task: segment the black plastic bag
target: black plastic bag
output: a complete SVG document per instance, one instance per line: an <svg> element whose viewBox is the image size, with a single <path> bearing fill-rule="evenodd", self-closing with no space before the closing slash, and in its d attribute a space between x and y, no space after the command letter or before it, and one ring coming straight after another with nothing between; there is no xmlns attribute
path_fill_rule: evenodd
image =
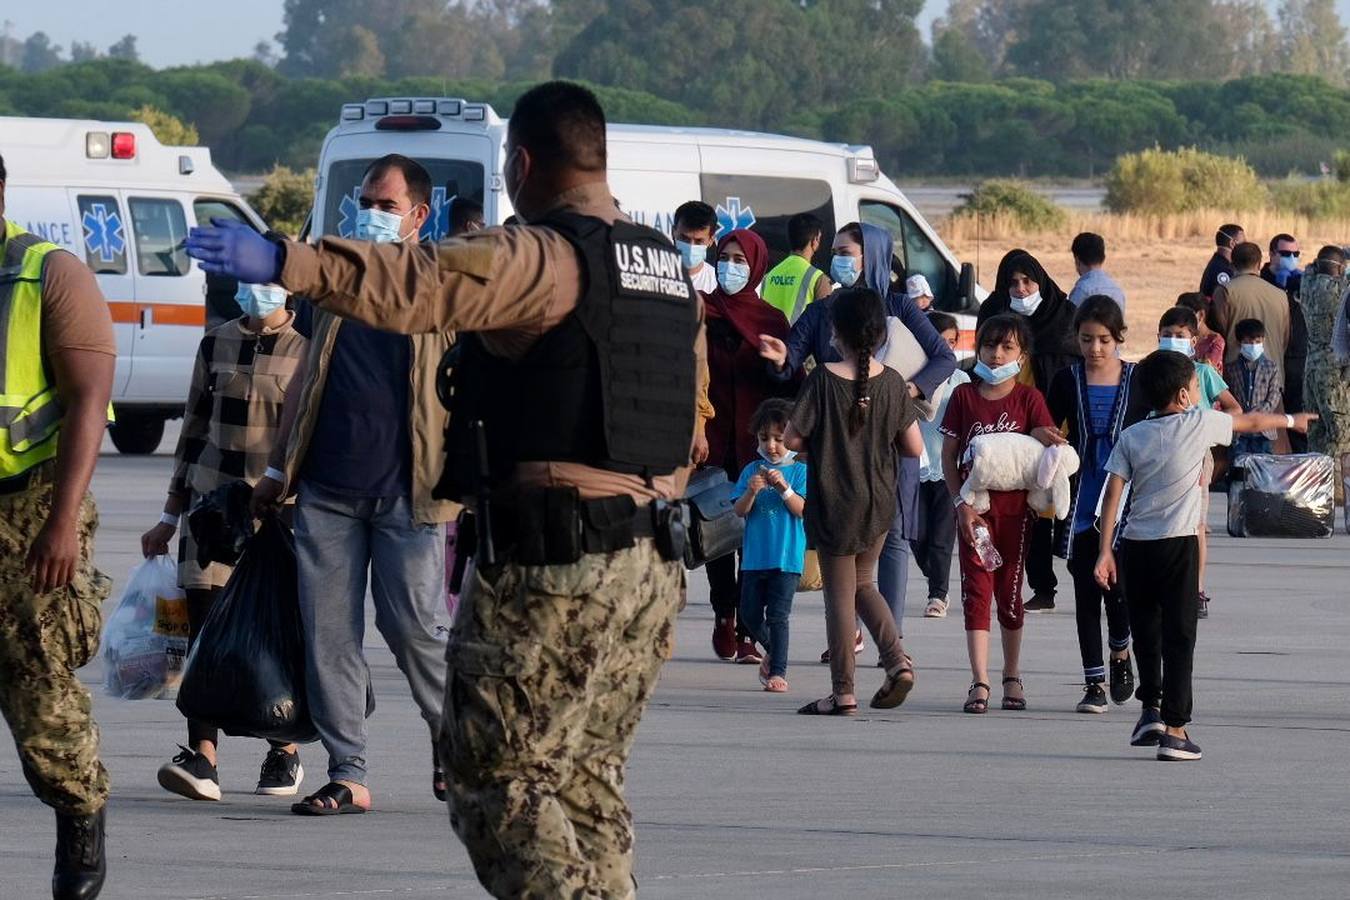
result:
<svg viewBox="0 0 1350 900"><path fill-rule="evenodd" d="M253 533L253 522L250 506L252 489L246 481L236 481L221 486L202 496L189 515L188 524L198 549L198 564L204 567L214 562L232 566L237 563Z"/></svg>
<svg viewBox="0 0 1350 900"><path fill-rule="evenodd" d="M306 704L304 640L299 608L297 566L292 535L274 518L267 518L249 543L189 654L176 704L184 716L221 728L226 734L256 737L288 742L310 742L318 737Z"/></svg>

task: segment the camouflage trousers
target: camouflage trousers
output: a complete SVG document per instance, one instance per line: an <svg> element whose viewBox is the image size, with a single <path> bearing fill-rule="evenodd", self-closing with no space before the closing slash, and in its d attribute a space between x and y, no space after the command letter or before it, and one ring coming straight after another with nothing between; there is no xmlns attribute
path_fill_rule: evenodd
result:
<svg viewBox="0 0 1350 900"><path fill-rule="evenodd" d="M1309 359L1305 374L1305 410L1320 415L1320 420L1311 423L1308 432L1309 450L1326 454L1338 459L1350 451L1350 379L1345 371L1328 356L1324 362L1321 357Z"/></svg>
<svg viewBox="0 0 1350 900"><path fill-rule="evenodd" d="M476 573L460 603L447 651L449 670L440 752L448 774L451 824L467 848L482 886L497 898L626 898L634 896L632 817L624 797L625 766L638 724L673 645L674 620L684 598L683 566L662 560L649 539L629 550L586 556L573 565L529 567L506 564Z"/></svg>
<svg viewBox="0 0 1350 900"><path fill-rule="evenodd" d="M91 714L91 697L74 673L97 653L101 628L101 602L109 596L110 580L92 566L92 546L98 518L92 497L85 496L77 525L81 556L71 586L44 594L36 594L23 570L24 559L50 512L53 491L51 463L38 470L26 491L0 496L0 711L12 731L24 773L38 799L65 815L89 815L104 807L108 793L108 775L98 757L98 731Z"/></svg>

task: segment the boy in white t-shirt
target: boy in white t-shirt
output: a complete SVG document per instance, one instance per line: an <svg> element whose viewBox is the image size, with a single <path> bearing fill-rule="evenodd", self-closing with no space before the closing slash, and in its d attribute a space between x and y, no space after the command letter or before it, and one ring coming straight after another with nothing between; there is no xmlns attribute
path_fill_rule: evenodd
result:
<svg viewBox="0 0 1350 900"><path fill-rule="evenodd" d="M1199 602L1199 562L1197 532L1203 509L1201 474L1203 462L1214 445L1230 445L1234 433L1249 433L1284 427L1304 433L1317 415L1227 414L1203 407L1196 369L1190 358L1178 352L1160 349L1136 366L1135 383L1154 411L1153 416L1123 430L1106 465L1108 477L1101 524L1101 550L1094 574L1105 589L1114 586L1121 574L1128 605L1139 679L1136 696L1145 707L1130 739L1133 746L1157 746L1158 760L1200 760L1201 750L1185 731L1192 712L1191 678ZM1131 507L1120 548L1122 573L1112 550L1121 497L1128 481Z"/></svg>
<svg viewBox="0 0 1350 900"><path fill-rule="evenodd" d="M710 205L701 201L688 201L676 209L672 224L672 237L695 288L706 297L718 288L715 266L708 262L707 255L719 228L716 212Z"/></svg>

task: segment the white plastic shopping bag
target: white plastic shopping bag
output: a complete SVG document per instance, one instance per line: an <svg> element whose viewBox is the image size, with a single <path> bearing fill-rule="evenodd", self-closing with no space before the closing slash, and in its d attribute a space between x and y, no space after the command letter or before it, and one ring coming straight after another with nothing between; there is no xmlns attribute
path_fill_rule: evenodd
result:
<svg viewBox="0 0 1350 900"><path fill-rule="evenodd" d="M106 689L110 695L125 699L172 699L176 696L187 651L189 629L185 594L177 585L177 566L168 556L162 555L145 561L134 568L117 607L107 623L103 637Z"/></svg>

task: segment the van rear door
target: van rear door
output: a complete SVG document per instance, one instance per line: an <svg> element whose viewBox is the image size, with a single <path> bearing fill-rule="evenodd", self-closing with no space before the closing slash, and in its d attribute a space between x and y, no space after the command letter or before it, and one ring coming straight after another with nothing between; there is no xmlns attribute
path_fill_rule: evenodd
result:
<svg viewBox="0 0 1350 900"><path fill-rule="evenodd" d="M79 249L75 251L95 274L101 291L107 301L113 322L118 354L112 398L115 402L125 398L132 378L138 321L131 262L129 221L125 201L120 192L93 188L81 188L68 190L68 200L72 208L77 232L80 236Z"/></svg>
<svg viewBox="0 0 1350 900"><path fill-rule="evenodd" d="M195 358L205 323L205 277L199 268L192 265L184 246L190 219L183 195L165 192L133 190L125 192L131 235L136 308L134 363L127 396L136 403L182 405L188 393Z"/></svg>

